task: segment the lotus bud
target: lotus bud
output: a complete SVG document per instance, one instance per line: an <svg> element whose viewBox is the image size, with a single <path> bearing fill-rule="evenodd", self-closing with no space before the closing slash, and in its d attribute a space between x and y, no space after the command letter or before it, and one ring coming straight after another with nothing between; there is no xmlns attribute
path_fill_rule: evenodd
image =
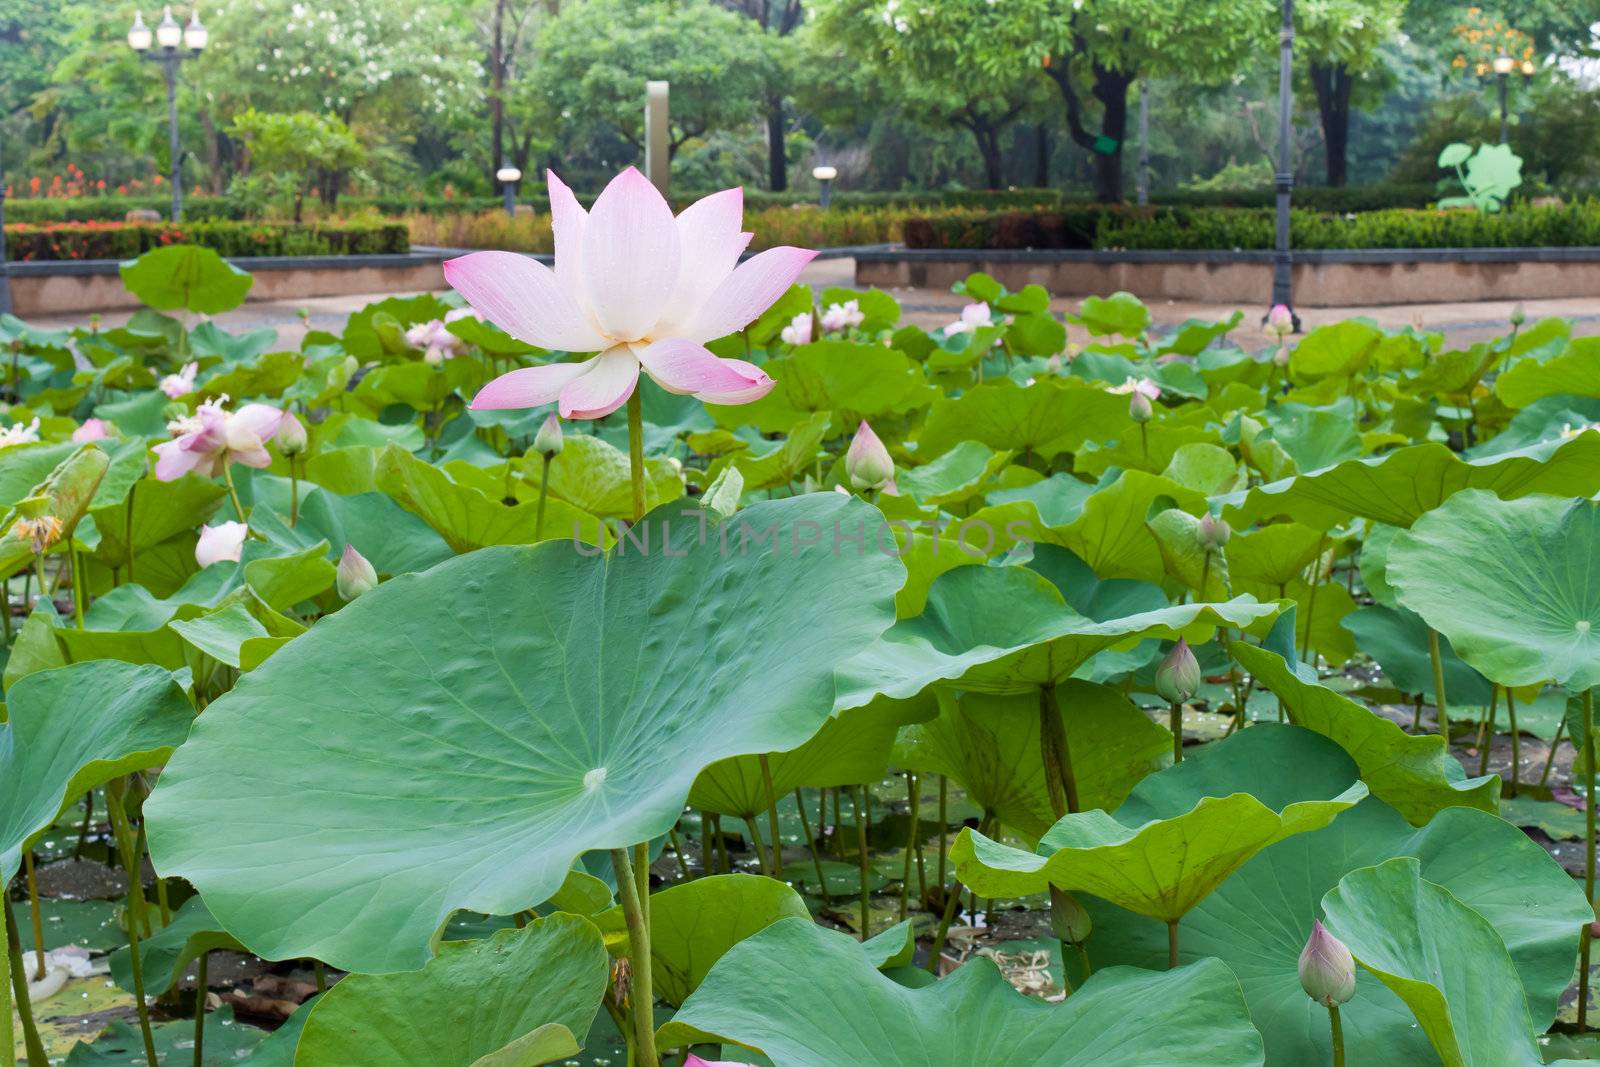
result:
<svg viewBox="0 0 1600 1067"><path fill-rule="evenodd" d="M1231 527L1226 521L1207 512L1199 521L1198 534L1201 547L1209 551L1222 548L1228 541L1231 535Z"/></svg>
<svg viewBox="0 0 1600 1067"><path fill-rule="evenodd" d="M1294 317L1292 312L1285 304L1276 304L1270 310L1267 317L1267 331L1276 334L1280 339L1294 332Z"/></svg>
<svg viewBox="0 0 1600 1067"><path fill-rule="evenodd" d="M1155 685L1158 693L1169 703L1180 704L1188 700L1199 689L1202 679L1199 665L1185 639L1180 638L1162 661L1155 672Z"/></svg>
<svg viewBox="0 0 1600 1067"><path fill-rule="evenodd" d="M549 461L564 450L563 435L558 416L554 413L550 413L541 425L534 438L533 449Z"/></svg>
<svg viewBox="0 0 1600 1067"><path fill-rule="evenodd" d="M864 419L860 424L845 457L846 472L852 486L858 490L872 490L881 489L893 479L894 465L887 449Z"/></svg>
<svg viewBox="0 0 1600 1067"><path fill-rule="evenodd" d="M1089 914L1073 895L1052 885L1050 889L1051 912L1050 917L1052 931L1058 940L1071 944L1082 944L1092 932L1092 921Z"/></svg>
<svg viewBox="0 0 1600 1067"><path fill-rule="evenodd" d="M1327 931L1320 921L1314 921L1313 928L1298 963L1299 977L1304 991L1315 1001L1326 1006L1336 1006L1350 1000L1356 989L1355 963L1346 945Z"/></svg>
<svg viewBox="0 0 1600 1067"><path fill-rule="evenodd" d="M1129 416L1132 421L1138 424L1148 423L1153 416L1153 408L1150 398L1140 391L1135 391L1130 394L1129 407Z"/></svg>
<svg viewBox="0 0 1600 1067"><path fill-rule="evenodd" d="M1513 309L1511 313L1510 320L1511 326L1519 328L1527 321L1527 313L1524 305L1519 302Z"/></svg>
<svg viewBox="0 0 1600 1067"><path fill-rule="evenodd" d="M308 436L305 427L292 412L285 412L274 435L274 439L281 454L286 457L297 456L306 450L308 443Z"/></svg>
<svg viewBox="0 0 1600 1067"><path fill-rule="evenodd" d="M347 543L336 568L336 588L341 598L347 601L351 601L371 590L378 584L378 576L372 564L351 545Z"/></svg>
<svg viewBox="0 0 1600 1067"><path fill-rule="evenodd" d="M238 562L241 557L243 545L248 533L246 524L235 521L226 521L216 526L202 525L195 550L196 563L203 569L215 563L225 561Z"/></svg>

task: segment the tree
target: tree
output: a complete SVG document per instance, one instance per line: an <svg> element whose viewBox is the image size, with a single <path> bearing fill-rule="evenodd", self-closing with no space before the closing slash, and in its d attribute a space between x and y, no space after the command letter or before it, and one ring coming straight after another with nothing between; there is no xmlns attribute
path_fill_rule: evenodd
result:
<svg viewBox="0 0 1600 1067"><path fill-rule="evenodd" d="M1348 140L1353 90L1359 80L1377 70L1382 46L1396 36L1406 0L1301 0L1296 9L1297 32L1303 53L1309 58L1308 76L1315 93L1324 139L1327 185L1345 186L1348 169Z"/></svg>
<svg viewBox="0 0 1600 1067"><path fill-rule="evenodd" d="M772 68L777 75L768 86L765 98L768 153L769 187L774 192L787 190L787 139L788 129L785 109L786 91L785 64L775 63ZM792 33L801 25L803 13L802 0L727 0L729 6L755 20L764 31L780 41Z"/></svg>
<svg viewBox="0 0 1600 1067"><path fill-rule="evenodd" d="M508 111L507 86L517 81L524 61L529 57L531 41L536 35L537 21L540 16L555 17L560 11L560 0L489 0L489 8L478 21L478 31L485 45L489 83L488 98L490 106L492 137L488 170L490 174L508 162L520 169L528 167L533 134L524 123L520 136L514 115ZM511 144L509 155L507 147L508 138Z"/></svg>
<svg viewBox="0 0 1600 1067"><path fill-rule="evenodd" d="M333 205L344 175L364 160L366 151L342 120L332 115L319 115L311 112L265 113L250 108L236 116L226 133L244 144L246 151L245 174L259 168L291 191L294 223L302 221L304 198L314 190L319 190L325 203Z"/></svg>
<svg viewBox="0 0 1600 1067"><path fill-rule="evenodd" d="M529 81L547 109L569 132L597 125L616 134L637 152L644 151L643 106L646 80L666 80L671 84L669 154L674 156L686 142L754 121L773 72L773 59L767 37L747 18L704 0L583 0L563 7L561 14L546 25L539 37L540 62Z"/></svg>

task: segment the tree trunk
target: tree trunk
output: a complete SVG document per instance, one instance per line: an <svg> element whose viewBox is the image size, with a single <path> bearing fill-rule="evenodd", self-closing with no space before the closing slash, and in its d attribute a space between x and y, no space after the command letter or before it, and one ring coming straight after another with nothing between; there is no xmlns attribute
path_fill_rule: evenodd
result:
<svg viewBox="0 0 1600 1067"><path fill-rule="evenodd" d="M1097 200L1104 203L1120 203L1123 199L1123 152L1127 128L1127 92L1132 80L1128 75L1095 65L1094 95L1103 107L1102 140L1095 148L1095 187Z"/></svg>
<svg viewBox="0 0 1600 1067"><path fill-rule="evenodd" d="M1043 121L1035 125L1035 169L1034 184L1036 188L1048 188L1050 184L1050 150L1048 126Z"/></svg>
<svg viewBox="0 0 1600 1067"><path fill-rule="evenodd" d="M491 84L490 102L492 125L492 156L489 166L491 180L499 168L504 165L504 87L506 68L506 57L504 51L504 17L506 0L495 0L493 23L493 36L490 60Z"/></svg>
<svg viewBox="0 0 1600 1067"><path fill-rule="evenodd" d="M772 192L781 192L787 190L786 141L786 125L784 103L781 94L769 98L766 118L769 160L769 187Z"/></svg>
<svg viewBox="0 0 1600 1067"><path fill-rule="evenodd" d="M1353 83L1350 71L1341 63L1326 64L1312 63L1310 69L1311 78L1316 93L1324 138L1327 182L1328 186L1344 186L1347 182L1348 142L1350 115L1350 101Z"/></svg>

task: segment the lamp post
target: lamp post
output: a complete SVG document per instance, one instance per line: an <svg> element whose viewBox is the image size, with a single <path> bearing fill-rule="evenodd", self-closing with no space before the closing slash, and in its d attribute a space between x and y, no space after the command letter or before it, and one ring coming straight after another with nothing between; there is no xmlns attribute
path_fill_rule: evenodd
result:
<svg viewBox="0 0 1600 1067"><path fill-rule="evenodd" d="M1276 235L1271 306L1281 305L1289 309L1294 332L1300 332L1300 320L1293 310L1290 238L1290 207L1293 182L1292 143L1292 64L1294 32L1294 0L1282 0L1282 19L1280 36L1279 137L1279 155L1276 176Z"/></svg>
<svg viewBox="0 0 1600 1067"><path fill-rule="evenodd" d="M505 211L508 217L514 218L516 213L516 194L517 186L523 175L519 168L509 165L503 165L496 171L496 178L502 185Z"/></svg>
<svg viewBox="0 0 1600 1067"><path fill-rule="evenodd" d="M1503 145L1508 143L1508 86L1509 76L1517 67L1516 61L1509 55L1502 53L1493 59L1493 67L1498 83L1500 119L1500 132L1499 143Z"/></svg>
<svg viewBox="0 0 1600 1067"><path fill-rule="evenodd" d="M12 310L12 302L10 284L9 266L7 261L4 228L4 205L6 190L4 177L3 160L0 160L0 314L9 314ZM0 146L4 145L4 135L0 132ZM4 609L4 605L0 605L0 609Z"/></svg>
<svg viewBox="0 0 1600 1067"><path fill-rule="evenodd" d="M831 186L837 175L837 168L827 165L820 165L813 168L812 175L819 185L819 206L825 210L829 208L831 197Z"/></svg>
<svg viewBox="0 0 1600 1067"><path fill-rule="evenodd" d="M168 105L169 131L170 181L172 202L171 218L174 223L181 220L182 205L179 133L176 98L176 91L179 68L182 62L199 56L209 44L209 31L200 23L198 12L193 13L187 27L179 26L169 5L165 8L163 20L153 30L144 23L141 12L136 12L135 22L127 34L128 45L143 58L162 64L166 80Z"/></svg>

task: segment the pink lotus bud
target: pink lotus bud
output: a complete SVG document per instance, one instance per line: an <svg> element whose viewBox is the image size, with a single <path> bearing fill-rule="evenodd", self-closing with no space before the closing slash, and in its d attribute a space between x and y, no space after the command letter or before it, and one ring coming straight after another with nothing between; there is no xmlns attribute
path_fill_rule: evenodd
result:
<svg viewBox="0 0 1600 1067"><path fill-rule="evenodd" d="M1287 306L1282 304L1276 304L1270 310L1267 317L1267 330L1282 338L1294 332L1294 321L1293 314Z"/></svg>
<svg viewBox="0 0 1600 1067"><path fill-rule="evenodd" d="M1327 931L1320 921L1314 921L1313 929L1298 962L1299 976L1303 989L1315 1002L1328 1006L1335 1006L1351 1000L1356 988L1355 962L1346 945Z"/></svg>
<svg viewBox="0 0 1600 1067"><path fill-rule="evenodd" d="M533 441L533 450L549 460L563 451L564 441L559 418L555 413L551 413L541 425Z"/></svg>
<svg viewBox="0 0 1600 1067"><path fill-rule="evenodd" d="M1180 638L1155 671L1155 685L1158 693L1170 703L1181 703L1189 699L1198 689L1202 680L1200 667L1185 639Z"/></svg>
<svg viewBox="0 0 1600 1067"><path fill-rule="evenodd" d="M243 545L249 531L245 523L234 521L226 521L215 526L202 525L195 551L196 561L202 569L218 562L227 561L238 562L241 556Z"/></svg>
<svg viewBox="0 0 1600 1067"><path fill-rule="evenodd" d="M1208 512L1201 517L1198 530L1201 547L1208 549L1220 549L1226 544L1231 535L1231 528L1226 521Z"/></svg>
<svg viewBox="0 0 1600 1067"><path fill-rule="evenodd" d="M285 412L273 437L281 454L286 457L296 456L304 452L308 444L308 436L305 427L292 412Z"/></svg>
<svg viewBox="0 0 1600 1067"><path fill-rule="evenodd" d="M858 490L874 490L882 488L894 478L894 464L886 448L864 419L860 424L845 456L845 467L852 486Z"/></svg>
<svg viewBox="0 0 1600 1067"><path fill-rule="evenodd" d="M1129 405L1129 416L1132 421L1139 424L1148 423L1153 416L1153 407L1150 398L1142 392L1136 391L1130 394Z"/></svg>
<svg viewBox="0 0 1600 1067"><path fill-rule="evenodd" d="M336 569L336 588L341 598L347 601L351 601L371 590L378 584L378 576L372 564L351 545L347 544L342 554Z"/></svg>
<svg viewBox="0 0 1600 1067"><path fill-rule="evenodd" d="M99 418L89 418L73 433L71 439L73 443L83 443L97 441L104 439L110 435L108 424Z"/></svg>

